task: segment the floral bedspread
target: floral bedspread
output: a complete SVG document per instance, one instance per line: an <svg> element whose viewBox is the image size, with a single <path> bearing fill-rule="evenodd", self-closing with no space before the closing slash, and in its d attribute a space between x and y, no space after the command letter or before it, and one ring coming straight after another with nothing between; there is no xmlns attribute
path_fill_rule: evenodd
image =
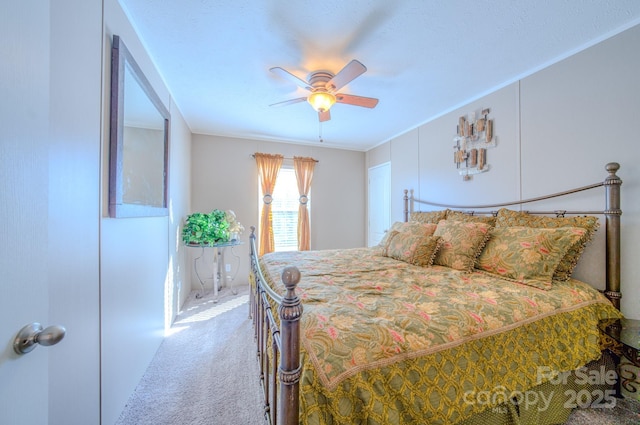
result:
<svg viewBox="0 0 640 425"><path fill-rule="evenodd" d="M296 265L303 276L296 291L302 300L304 309L301 324L304 369L301 382L301 422L307 424L394 424L455 423L491 406L472 397L482 392L524 391L542 382L540 369L558 371L573 370L600 356L597 320L620 315L603 295L587 284L574 280L556 283L546 291L504 280L482 272L466 273L439 266L419 267L378 255L375 248L356 249L276 253L261 257L261 268L266 279L279 291L285 292L280 277L283 267ZM495 404L505 400L494 397Z"/></svg>

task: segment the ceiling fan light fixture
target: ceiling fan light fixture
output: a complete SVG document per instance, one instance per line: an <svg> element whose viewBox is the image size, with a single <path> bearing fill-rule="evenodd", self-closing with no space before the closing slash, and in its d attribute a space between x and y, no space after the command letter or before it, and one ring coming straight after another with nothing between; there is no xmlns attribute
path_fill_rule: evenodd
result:
<svg viewBox="0 0 640 425"><path fill-rule="evenodd" d="M320 112L327 112L336 101L336 97L332 94L327 92L320 91L314 92L308 96L307 102L317 111Z"/></svg>

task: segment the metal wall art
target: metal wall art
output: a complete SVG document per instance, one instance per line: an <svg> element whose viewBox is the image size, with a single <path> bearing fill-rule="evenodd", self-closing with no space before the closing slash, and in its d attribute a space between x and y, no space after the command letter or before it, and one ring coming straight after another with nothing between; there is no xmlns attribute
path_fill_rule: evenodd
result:
<svg viewBox="0 0 640 425"><path fill-rule="evenodd" d="M485 108L479 113L477 117L475 112L460 117L457 126L457 134L454 140L454 162L458 170L464 181L471 180L473 175L489 171L491 166L487 163L487 149L496 146L496 138L493 132L494 129L493 120L487 117L490 112L490 108Z"/></svg>

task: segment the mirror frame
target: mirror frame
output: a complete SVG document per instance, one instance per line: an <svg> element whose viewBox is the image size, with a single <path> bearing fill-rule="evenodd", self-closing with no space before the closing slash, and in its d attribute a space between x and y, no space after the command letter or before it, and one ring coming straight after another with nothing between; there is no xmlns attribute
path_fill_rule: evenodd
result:
<svg viewBox="0 0 640 425"><path fill-rule="evenodd" d="M168 216L168 162L169 128L170 114L156 93L129 51L118 35L113 35L111 66L110 147L109 170L109 216L114 218L164 216ZM124 188L123 160L124 154L123 138L124 124L125 72L127 66L145 94L164 120L164 169L157 172L162 172L163 189L161 206L155 206L136 203L127 203L123 202Z"/></svg>

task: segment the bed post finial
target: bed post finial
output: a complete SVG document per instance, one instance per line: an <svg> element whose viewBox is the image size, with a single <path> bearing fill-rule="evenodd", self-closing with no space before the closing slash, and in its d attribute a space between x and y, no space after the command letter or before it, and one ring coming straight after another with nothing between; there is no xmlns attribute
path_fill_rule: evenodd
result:
<svg viewBox="0 0 640 425"><path fill-rule="evenodd" d="M281 363L279 368L280 392L282 423L286 425L297 425L299 421L299 383L302 369L300 363L300 319L303 309L300 298L295 294L295 289L300 280L300 272L296 266L285 267L282 273L282 280L287 290L278 309L281 326L281 340L283 347L281 351Z"/></svg>
<svg viewBox="0 0 640 425"><path fill-rule="evenodd" d="M250 258L253 259L254 257L257 258L257 251L255 251L256 239L256 235L255 233L256 227L252 225L250 227L251 232L249 237L250 243Z"/></svg>
<svg viewBox="0 0 640 425"><path fill-rule="evenodd" d="M256 227L253 225L251 225L250 228L251 231L250 236L250 241L251 241L255 242L256 238L256 233L255 235Z"/></svg>
<svg viewBox="0 0 640 425"><path fill-rule="evenodd" d="M404 222L408 222L409 220L409 201L408 190L404 188L404 197L403 195L404 208L403 212L404 216Z"/></svg>
<svg viewBox="0 0 640 425"><path fill-rule="evenodd" d="M606 194L606 210L604 211L606 223L606 256L607 260L606 269L606 286L605 295L617 309L620 309L620 300L621 296L620 285L620 217L622 213L620 206L620 189L622 181L616 174L620 167L619 163L614 162L606 164L605 168L609 174L604 182Z"/></svg>

